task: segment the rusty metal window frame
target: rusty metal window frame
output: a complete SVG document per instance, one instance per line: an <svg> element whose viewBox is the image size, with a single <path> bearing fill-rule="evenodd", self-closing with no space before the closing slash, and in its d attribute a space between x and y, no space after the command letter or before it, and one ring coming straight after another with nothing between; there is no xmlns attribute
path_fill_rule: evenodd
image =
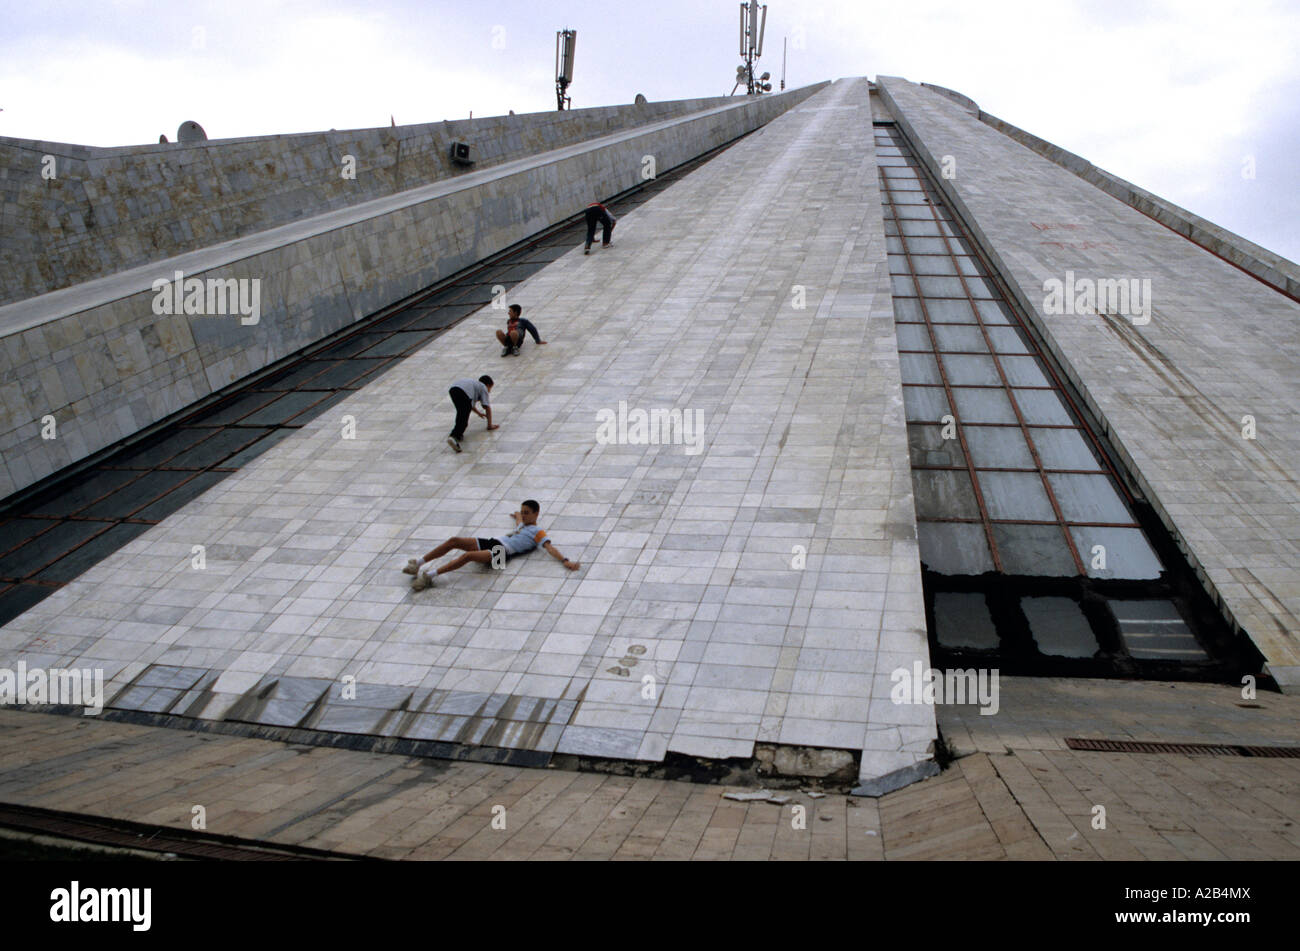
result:
<svg viewBox="0 0 1300 951"><path fill-rule="evenodd" d="M1140 518L1136 509L1146 504L1135 493L1044 345L1038 331L1028 323L1006 285L964 223L951 210L928 170L921 166L903 132L891 122L875 122L875 143L906 160L877 168L894 299L912 302L905 310L895 308L895 327L923 328L923 336L904 348L900 337L899 355L931 356L935 364L923 368L928 377L938 370L939 382L904 382L904 390L940 389L955 422L961 458L946 465L928 462L909 437L912 470L966 472L977 502L979 516L918 516L918 522L979 524L996 572L991 575L939 575L927 568L923 573L931 641L937 663L968 663L988 652L940 645L935 634L935 594L968 592L984 594L1001 644L992 655L1005 672L1095 676L1159 676L1180 679L1221 679L1226 671L1259 670L1263 659L1248 641L1231 630L1151 511ZM1128 656L1114 611L1100 605L1151 599L1174 602L1206 655L1206 662L1153 663ZM1099 644L1100 653L1089 659L1050 657L1033 651L1034 631L1016 619L1022 597L1061 596L1078 602ZM1163 568L1159 580L1090 577L1072 530L1094 528L1137 530ZM1053 526L1060 534L1075 566L1076 575L1013 576L1005 573L994 526ZM991 517L979 472L1036 473L1053 512L1050 520ZM1126 522L1083 521L1067 518L1049 476L1103 476L1128 513ZM1019 445L1015 466L976 465L966 434L985 427L1019 431L1033 468L1024 467ZM953 390L1003 391L1014 417L1011 421L964 422ZM1061 461L1086 450L1095 469L1048 467L1033 434L1045 430L1075 431L1083 441L1076 450L1052 450ZM988 357L997 379L993 383L954 384L943 358L968 355ZM1052 391L1064 407L1070 423L1031 421L1016 393ZM1029 358L1048 384L1014 385L1008 375L1006 358ZM970 349L976 338L967 337L963 349L941 346L936 328L963 327L977 333L986 350ZM963 301L969 310L970 320L936 319L932 301ZM895 196L904 192L910 210L929 205L930 218L897 217ZM1011 327L1025 350L1000 350L993 338ZM915 278L943 276L939 294L927 294ZM941 426L943 421L907 418L908 431ZM951 270L933 263L937 257L951 260ZM1019 363L1016 378L1034 379ZM972 365L964 370L974 378L985 371ZM979 293L972 293L971 278L980 282ZM934 232L921 235L904 233L904 229ZM905 222L930 222L926 228Z"/></svg>

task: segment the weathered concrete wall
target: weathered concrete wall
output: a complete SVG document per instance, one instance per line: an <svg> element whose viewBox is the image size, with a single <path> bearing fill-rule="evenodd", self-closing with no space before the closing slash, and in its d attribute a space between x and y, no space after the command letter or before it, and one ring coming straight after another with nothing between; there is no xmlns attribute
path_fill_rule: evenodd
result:
<svg viewBox="0 0 1300 951"><path fill-rule="evenodd" d="M612 195L641 182L643 156L654 155L658 169L668 169L759 127L821 89L821 85L756 99L734 99L704 111L619 132L313 217L0 308L0 498L152 424L299 349L571 215L596 197ZM171 279L177 270L188 278L260 281L260 322L246 326L238 316L155 316L153 281ZM41 439L41 419L50 414L58 423L58 439Z"/></svg>
<svg viewBox="0 0 1300 951"><path fill-rule="evenodd" d="M724 104L721 97L367 129L114 148L103 148L0 137L0 304L16 301L272 227L466 173L466 167L453 164L448 153L453 140L470 143L478 170L639 125ZM355 158L355 178L343 178L344 155ZM55 178L42 176L51 156Z"/></svg>
<svg viewBox="0 0 1300 951"><path fill-rule="evenodd" d="M1271 674L1287 689L1300 689L1300 391L1300 304L1064 167L981 120L965 104L897 78L880 77L880 94L957 211L965 218L1137 482L1228 617L1241 627L1266 657ZM1151 319L1047 313L1044 281L1065 280L1070 270L1079 278L1151 280ZM956 158L956 177L944 180L938 166L945 154ZM1243 419L1253 417L1257 438L1243 438Z"/></svg>

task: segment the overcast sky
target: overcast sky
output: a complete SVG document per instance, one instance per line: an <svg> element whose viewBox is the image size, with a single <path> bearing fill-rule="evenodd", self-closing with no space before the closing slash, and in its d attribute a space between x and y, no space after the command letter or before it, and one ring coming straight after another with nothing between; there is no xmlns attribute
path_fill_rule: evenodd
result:
<svg viewBox="0 0 1300 951"><path fill-rule="evenodd" d="M554 33L565 26L579 30L575 76L570 92L575 108L629 102L638 91L654 101L729 93L738 63L738 0L663 0L616 3L609 0L369 0L131 0L88 2L0 0L0 135L97 145L144 144L194 118L212 138L388 125L390 114L401 124L554 108ZM782 39L789 37L788 87L846 76L896 75L951 87L971 97L984 109L1291 259L1300 259L1300 4L1297 0L842 0L771 0L762 66L780 80Z"/></svg>

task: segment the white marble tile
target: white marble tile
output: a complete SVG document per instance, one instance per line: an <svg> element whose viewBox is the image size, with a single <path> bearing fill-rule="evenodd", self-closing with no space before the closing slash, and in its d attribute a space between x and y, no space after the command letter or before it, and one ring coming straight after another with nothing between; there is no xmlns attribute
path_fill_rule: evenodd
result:
<svg viewBox="0 0 1300 951"><path fill-rule="evenodd" d="M661 759L668 751L719 758L751 755L756 739L859 750L866 734L873 685L880 679L875 648L928 663L915 547L891 549L885 529L893 473L907 473L906 432L888 403L899 386L893 335L872 333L872 321L891 321L870 125L839 126L828 112L794 109L621 219L615 250L568 254L510 292L551 342L506 362L490 337L500 315L485 308L337 406L356 418L361 439L341 441L333 412L315 420L7 628L99 635L88 654L124 664L127 680L175 641L165 663L219 663L223 686L203 715L222 716L239 690L267 673L334 679L348 672L362 683L579 701L572 717L550 728L537 747L596 756ZM510 528L509 513L527 496L542 502L541 523L558 549L584 566L571 574L542 551L511 560L502 571L463 568L416 594L399 567L452 534L495 535ZM632 408L701 411L705 425L699 445L598 443L597 415L623 402ZM458 456L441 441L450 421L449 365L494 374L495 433L475 419ZM258 548L253 556L210 559L204 573L185 567L195 543ZM924 715L887 720L918 731L890 748L909 762L924 757ZM868 101L865 80L840 82L817 96L818 104ZM165 623L126 612L142 602L187 612ZM812 306L800 312L789 306L792 284L807 285ZM868 440L845 419L872 419ZM641 697L646 675L655 679L652 700ZM801 173L815 154L817 174Z"/></svg>

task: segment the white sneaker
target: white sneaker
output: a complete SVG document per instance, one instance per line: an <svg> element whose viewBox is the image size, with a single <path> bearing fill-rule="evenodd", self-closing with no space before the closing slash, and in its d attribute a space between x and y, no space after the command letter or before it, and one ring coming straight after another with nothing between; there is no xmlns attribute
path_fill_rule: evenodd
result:
<svg viewBox="0 0 1300 951"><path fill-rule="evenodd" d="M420 563L417 559L412 558L408 560L407 565L401 570L405 573L412 575L417 574Z"/></svg>
<svg viewBox="0 0 1300 951"><path fill-rule="evenodd" d="M448 445L458 453L462 452L462 448L460 442L453 437L449 435L446 440Z"/></svg>
<svg viewBox="0 0 1300 951"><path fill-rule="evenodd" d="M435 586L434 576L428 573L418 573L411 583L412 590L417 592Z"/></svg>

